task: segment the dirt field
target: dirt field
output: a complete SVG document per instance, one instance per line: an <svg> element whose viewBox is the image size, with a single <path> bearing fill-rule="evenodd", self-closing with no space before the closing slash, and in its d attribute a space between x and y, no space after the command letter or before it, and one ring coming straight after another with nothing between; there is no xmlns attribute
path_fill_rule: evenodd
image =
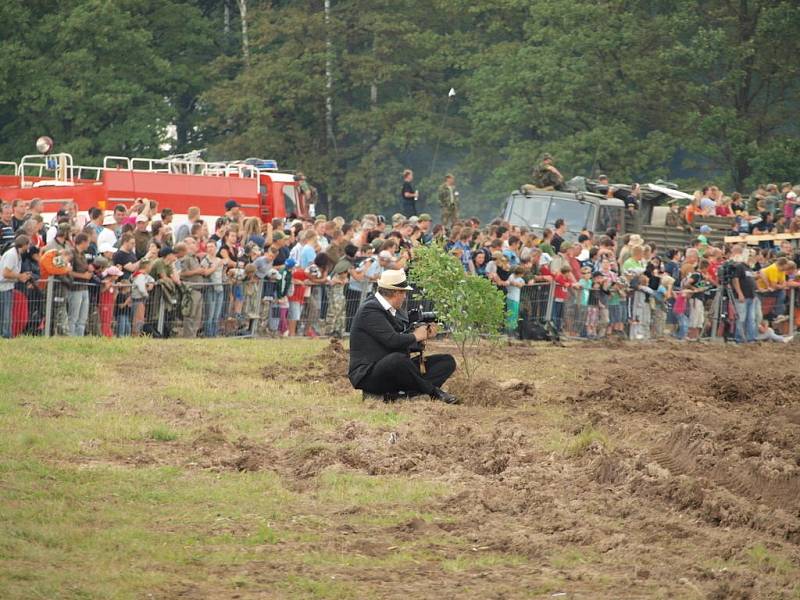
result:
<svg viewBox="0 0 800 600"><path fill-rule="evenodd" d="M185 561L147 556L134 567L149 576L118 588L118 597L187 598L692 598L729 599L800 598L800 346L643 345L588 343L480 348L477 382L454 381L451 387L466 399L458 408L420 399L401 403L362 402L345 382L346 349L321 342L310 345L270 342L285 359L247 367L242 389L281 398L278 410L265 411L258 398L234 396L232 412L219 412L225 400L224 384L196 397L183 392L123 396L134 415L156 416L163 425L145 435L122 435L111 444L83 439L59 452L41 452L41 462L72 472L167 473L199 488L179 507L162 498L167 512L148 525L169 544L173 533L181 530L180 546L194 548ZM67 400L49 403L27 402L28 419L66 424L82 410ZM13 562L4 571L7 597L29 597L13 573L43 567L30 558ZM201 355L198 367L223 378L225 351ZM91 413L119 411L120 397L101 395ZM12 467L0 470L0 492L14 487ZM99 597L89 582L76 586L74 597ZM144 375L163 388L171 377L155 369ZM248 349L228 355L233 366L258 354ZM223 489L198 500L215 483L255 487ZM114 550L124 562L129 541ZM141 518L153 519L159 499ZM29 548L6 544L5 552Z"/></svg>

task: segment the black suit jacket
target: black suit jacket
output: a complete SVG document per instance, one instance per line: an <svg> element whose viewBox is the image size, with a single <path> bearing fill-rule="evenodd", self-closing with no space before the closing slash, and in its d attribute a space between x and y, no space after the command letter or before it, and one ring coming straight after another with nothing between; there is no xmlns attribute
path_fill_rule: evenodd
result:
<svg viewBox="0 0 800 600"><path fill-rule="evenodd" d="M398 352L407 354L419 348L413 333L403 333L408 326L408 315L399 309L395 318L389 311L385 310L376 297L372 295L359 308L353 320L350 333L350 348L349 379L357 390L361 381L368 375L375 363L390 354Z"/></svg>

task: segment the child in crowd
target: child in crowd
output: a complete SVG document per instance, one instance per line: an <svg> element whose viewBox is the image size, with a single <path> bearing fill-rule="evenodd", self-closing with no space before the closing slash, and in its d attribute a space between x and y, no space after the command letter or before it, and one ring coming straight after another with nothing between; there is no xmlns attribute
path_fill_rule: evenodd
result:
<svg viewBox="0 0 800 600"><path fill-rule="evenodd" d="M602 272L596 271L591 274L592 280L592 285L589 291L587 302L586 333L587 337L591 338L595 338L599 337L599 333L605 333L605 328L608 322L607 307L609 293Z"/></svg>
<svg viewBox="0 0 800 600"><path fill-rule="evenodd" d="M793 340L792 336L783 336L776 333L766 320L762 320L758 327L758 334L756 338L759 341L772 341L782 343L789 343Z"/></svg>
<svg viewBox="0 0 800 600"><path fill-rule="evenodd" d="M149 274L152 263L146 258L142 258L139 262L139 266L138 270L134 271L132 279L131 296L133 311L133 336L140 336L145 322L146 308L146 304L150 291L154 288L155 282L153 278Z"/></svg>
<svg viewBox="0 0 800 600"><path fill-rule="evenodd" d="M288 258L284 264L279 266L275 278L275 297L272 314L274 319L276 319L276 329L279 334L283 336L288 336L288 327L289 295L292 290L292 285L291 276L295 263L294 259Z"/></svg>
<svg viewBox="0 0 800 600"><path fill-rule="evenodd" d="M245 278L243 284L243 296L244 294L243 313L246 320L247 318L248 331L255 332L254 325L258 323L261 305L261 293L262 281L258 278L256 265L252 263L245 265L244 272Z"/></svg>
<svg viewBox="0 0 800 600"><path fill-rule="evenodd" d="M563 312L565 303L569 298L572 290L579 285L575 279L569 264L564 264L559 271L554 277L555 284L552 313L553 326L558 333L561 329Z"/></svg>
<svg viewBox="0 0 800 600"><path fill-rule="evenodd" d="M101 335L105 337L113 337L113 323L115 299L117 294L116 283L119 278L123 275L122 271L116 266L112 266L105 269L102 273L102 279L98 303L98 316L100 324Z"/></svg>
<svg viewBox="0 0 800 600"><path fill-rule="evenodd" d="M293 337L297 335L297 329L298 323L302 317L303 309L306 299L306 293L307 287L305 284L308 279L308 275L302 267L293 265L289 268L288 263L293 262L290 258L287 262L287 269L291 268L291 279L293 287L288 297L289 302L288 329L284 336L289 336Z"/></svg>
<svg viewBox="0 0 800 600"><path fill-rule="evenodd" d="M521 293L521 288L525 285L525 281L522 276L524 272L524 267L517 265L513 270L507 281L506 307L507 311L506 328L508 333L512 334L516 331L518 324Z"/></svg>
<svg viewBox="0 0 800 600"><path fill-rule="evenodd" d="M580 278L578 281L578 288L577 327L582 338L588 336L587 326L588 304L590 293L593 283L590 267L586 266L580 269Z"/></svg>
<svg viewBox="0 0 800 600"><path fill-rule="evenodd" d="M660 283L654 295L654 306L652 310L652 324L654 337L661 338L664 334L669 307L668 303L672 298L674 278L663 272L660 277Z"/></svg>

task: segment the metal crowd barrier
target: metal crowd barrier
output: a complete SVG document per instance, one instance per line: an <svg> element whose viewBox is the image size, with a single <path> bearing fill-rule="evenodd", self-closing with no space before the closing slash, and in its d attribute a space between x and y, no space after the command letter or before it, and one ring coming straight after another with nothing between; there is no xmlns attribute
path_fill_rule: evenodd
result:
<svg viewBox="0 0 800 600"><path fill-rule="evenodd" d="M141 300L133 300L130 282L117 282L112 287L93 282L72 281L66 278L51 277L47 280L17 283L12 291L0 292L0 334L4 337L33 336L85 336L123 337L142 334L157 337L277 337L289 334L345 337L349 333L352 320L359 307L374 289L374 284L354 282L338 286L322 285L310 287L301 304L276 297L276 284L268 280L240 281L221 283L186 283L180 287L160 282ZM690 303L683 315L674 314L674 301L658 302L642 292L632 292L617 305L591 305L580 290L573 290L564 302L555 302L553 282L539 282L519 288L519 302L514 301L514 293L506 296L507 319L503 330L509 335L532 340L531 331L544 329L569 339L603 338L616 336L633 340L648 340L697 334L701 339L734 340L737 320L732 294L722 286ZM794 336L800 315L800 296L793 287L781 294L758 292L754 310L756 323L766 318L778 335ZM434 303L420 300L418 294L411 293L406 302L405 309L435 310Z"/></svg>

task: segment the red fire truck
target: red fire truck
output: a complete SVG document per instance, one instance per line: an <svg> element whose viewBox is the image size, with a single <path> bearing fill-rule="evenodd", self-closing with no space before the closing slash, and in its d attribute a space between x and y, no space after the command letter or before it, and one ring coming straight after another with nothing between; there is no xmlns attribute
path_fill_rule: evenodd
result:
<svg viewBox="0 0 800 600"><path fill-rule="evenodd" d="M255 159L227 162L205 162L195 156L159 159L106 156L101 167L75 166L69 153L25 155L19 163L0 160L0 200L39 199L43 202L45 215L55 214L64 202L74 201L81 212L93 207L108 211L118 204L129 206L139 197L157 201L159 209L172 208L177 223L184 219L189 207L198 206L204 219L224 215L227 200L237 200L245 216L256 216L266 221L276 217L307 216L308 208L304 203L293 174L279 171L276 161Z"/></svg>

